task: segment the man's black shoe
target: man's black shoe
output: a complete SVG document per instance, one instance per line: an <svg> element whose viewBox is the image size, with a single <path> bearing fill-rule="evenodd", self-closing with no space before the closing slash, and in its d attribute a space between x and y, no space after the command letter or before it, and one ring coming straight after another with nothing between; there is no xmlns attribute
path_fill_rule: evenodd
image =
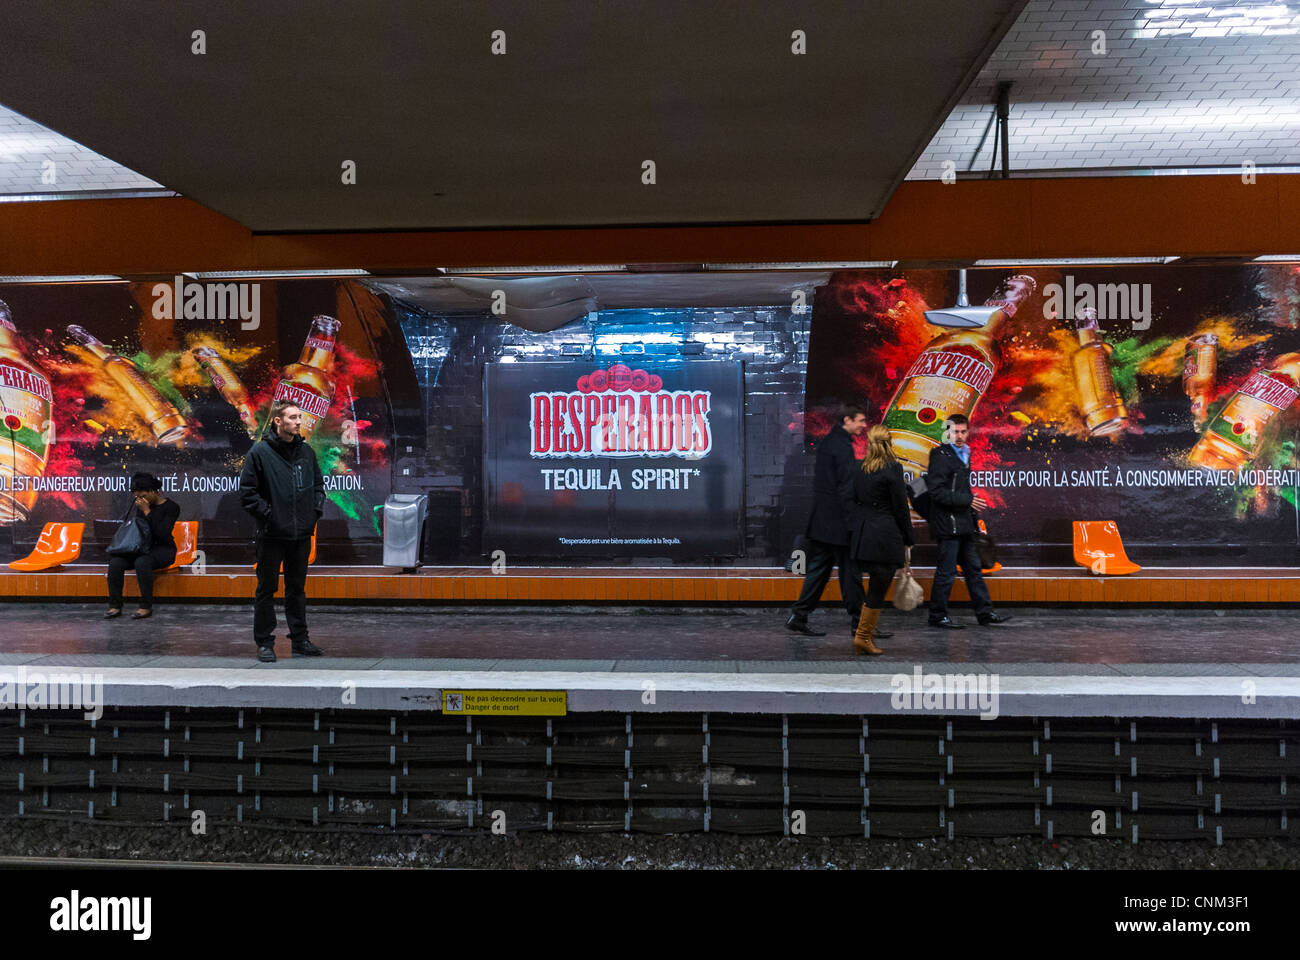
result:
<svg viewBox="0 0 1300 960"><path fill-rule="evenodd" d="M946 616L943 619L935 621L935 620L928 621L928 626L934 628L951 629L955 630L964 629L963 625L956 623Z"/></svg>
<svg viewBox="0 0 1300 960"><path fill-rule="evenodd" d="M257 657L260 662L276 662L277 659L273 647L269 645L258 645L257 651Z"/></svg>
<svg viewBox="0 0 1300 960"><path fill-rule="evenodd" d="M795 632L810 636L820 637L825 636L825 632L815 630L809 626L806 620L795 615L791 615L786 624L787 628Z"/></svg>
<svg viewBox="0 0 1300 960"><path fill-rule="evenodd" d="M1009 615L1001 615L994 613L978 617L978 623L982 626L1005 623L1013 618Z"/></svg>
<svg viewBox="0 0 1300 960"><path fill-rule="evenodd" d="M312 656L322 656L322 650L313 644L308 639L292 640L292 651L295 655Z"/></svg>

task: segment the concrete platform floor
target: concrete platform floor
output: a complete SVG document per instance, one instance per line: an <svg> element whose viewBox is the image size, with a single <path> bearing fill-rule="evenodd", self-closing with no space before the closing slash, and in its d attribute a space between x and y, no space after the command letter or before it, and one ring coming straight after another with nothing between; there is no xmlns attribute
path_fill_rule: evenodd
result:
<svg viewBox="0 0 1300 960"><path fill-rule="evenodd" d="M924 611L886 611L881 624L895 635L879 642L887 655L869 659L854 655L845 612L821 608L812 619L813 626L830 632L822 638L805 637L784 629L785 609L751 607L671 612L653 608L347 607L309 606L310 637L328 656L305 661L323 669L337 659L382 669L454 667L564 668L597 671L639 669L664 663L676 670L734 671L762 664L793 666L804 672L852 670L863 663L1070 664L1069 673L1112 673L1108 665L1179 665L1183 674L1196 665L1300 666L1300 624L1292 610L1070 609L1017 608L1005 611L1015 619L999 627L978 627L969 612L954 611L964 631L942 631L926 627ZM122 618L104 622L102 604L0 604L0 663L30 662L54 655L107 665L142 665L162 658L178 666L177 657L200 666L243 666L253 661L252 605L158 605L151 620L131 621L131 604ZM282 614L276 651L289 653Z"/></svg>
<svg viewBox="0 0 1300 960"><path fill-rule="evenodd" d="M444 690L566 691L568 711L869 715L936 710L949 715L1300 719L1300 631L1290 610L1015 609L1009 624L980 629L971 616L957 613L968 629L942 632L925 626L925 612L886 612L885 657L855 655L843 610L818 610L813 622L832 631L817 639L788 632L781 609L754 607L666 612L661 608L456 608L308 607L312 639L328 654L322 657L292 657L281 623L276 664L258 663L251 634L251 606L159 604L152 619L104 621L100 604L0 604L0 678L75 673L101 689L100 706L331 708L441 710ZM950 685L976 675L989 693L932 705L920 699L920 671ZM917 688L915 699L896 700L899 683Z"/></svg>

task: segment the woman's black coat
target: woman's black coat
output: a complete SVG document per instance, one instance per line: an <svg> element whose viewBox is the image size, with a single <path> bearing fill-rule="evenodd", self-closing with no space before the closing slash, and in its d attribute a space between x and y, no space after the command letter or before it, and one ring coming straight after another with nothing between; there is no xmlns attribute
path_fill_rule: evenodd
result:
<svg viewBox="0 0 1300 960"><path fill-rule="evenodd" d="M859 465L841 494L849 524L851 556L862 562L902 566L905 562L905 546L913 546L912 526L907 501L902 467L894 462L873 473L864 473Z"/></svg>

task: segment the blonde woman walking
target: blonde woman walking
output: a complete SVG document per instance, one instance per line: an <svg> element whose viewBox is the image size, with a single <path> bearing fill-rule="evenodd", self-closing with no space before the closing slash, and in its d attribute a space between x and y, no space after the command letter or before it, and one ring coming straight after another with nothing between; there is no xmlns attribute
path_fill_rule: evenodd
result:
<svg viewBox="0 0 1300 960"><path fill-rule="evenodd" d="M856 559L869 580L864 607L854 639L854 648L860 652L877 656L884 652L873 643L875 638L886 638L892 634L877 630L886 595L895 573L905 563L905 549L914 543L902 468L893 452L889 431L884 425L875 425L868 430L869 448L859 470L854 471L849 485L841 492L849 522L850 538L850 556Z"/></svg>

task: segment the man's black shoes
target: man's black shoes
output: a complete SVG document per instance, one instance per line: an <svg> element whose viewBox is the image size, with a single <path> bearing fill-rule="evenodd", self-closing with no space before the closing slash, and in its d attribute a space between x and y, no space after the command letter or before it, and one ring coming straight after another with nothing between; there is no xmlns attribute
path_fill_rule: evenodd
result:
<svg viewBox="0 0 1300 960"><path fill-rule="evenodd" d="M980 626L987 626L1005 623L1013 618L1009 615L1003 615L994 613L978 616L978 622ZM929 620L927 625L934 628L951 629L964 629L963 625L954 622L949 617L945 617L941 620Z"/></svg>
<svg viewBox="0 0 1300 960"><path fill-rule="evenodd" d="M963 625L955 623L949 617L945 617L940 620L932 620L928 621L928 626L934 628L948 629L957 630L964 629Z"/></svg>
<svg viewBox="0 0 1300 960"><path fill-rule="evenodd" d="M785 624L789 630L809 636L819 637L826 635L824 631L817 631L810 627L805 619L793 614L792 614Z"/></svg>
<svg viewBox="0 0 1300 960"><path fill-rule="evenodd" d="M307 638L291 640L291 646L293 654L301 656L321 656L323 651L306 639ZM258 661L272 663L277 661L273 646L269 644L258 644L257 651Z"/></svg>

